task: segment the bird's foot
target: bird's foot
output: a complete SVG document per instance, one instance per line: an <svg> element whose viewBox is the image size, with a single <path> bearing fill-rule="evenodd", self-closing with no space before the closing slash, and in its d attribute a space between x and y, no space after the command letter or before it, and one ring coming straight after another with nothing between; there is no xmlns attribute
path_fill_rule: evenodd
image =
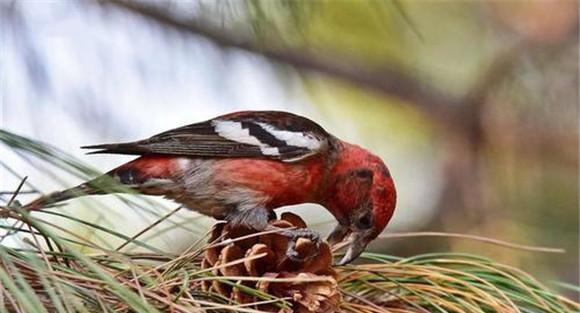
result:
<svg viewBox="0 0 580 313"><path fill-rule="evenodd" d="M318 255L320 248L321 241L321 237L319 233L315 231L305 228L301 228L299 229L293 229L285 230L281 233L286 236L290 239L288 245L286 252L286 256L292 261L301 263L306 261ZM299 238L308 239L313 242L315 246L314 253L306 256L302 256L300 252L296 250L296 244Z"/></svg>
<svg viewBox="0 0 580 313"><path fill-rule="evenodd" d="M343 241L345 238L351 231L349 227L341 224L338 224L334 229L329 235L327 238L327 242L332 246L334 246L339 243Z"/></svg>

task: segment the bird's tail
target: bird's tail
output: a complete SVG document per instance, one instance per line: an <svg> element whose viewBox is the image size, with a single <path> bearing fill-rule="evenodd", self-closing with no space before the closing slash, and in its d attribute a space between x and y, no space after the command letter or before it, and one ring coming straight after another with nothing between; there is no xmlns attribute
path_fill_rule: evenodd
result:
<svg viewBox="0 0 580 313"><path fill-rule="evenodd" d="M115 193L133 193L137 191L147 194L161 194L154 192L154 189L140 190L139 186L147 182L152 178L165 178L168 174L164 172L159 173L159 169L166 170L168 161L166 157L141 157L108 172L89 181L72 188L52 193L41 197L22 207L28 210L37 210L48 207L60 202L87 195L93 195Z"/></svg>
<svg viewBox="0 0 580 313"><path fill-rule="evenodd" d="M54 192L47 195L42 196L23 206L23 209L33 211L52 206L61 202L79 197L90 195L97 195L110 193L129 192L129 188L123 185L112 176L113 171L110 172L74 187L61 191Z"/></svg>
<svg viewBox="0 0 580 313"><path fill-rule="evenodd" d="M61 191L54 192L47 195L42 196L23 206L23 210L24 209L32 211L52 206L58 203L75 198L87 195L103 194L104 192L94 186L93 181L90 181L74 187Z"/></svg>

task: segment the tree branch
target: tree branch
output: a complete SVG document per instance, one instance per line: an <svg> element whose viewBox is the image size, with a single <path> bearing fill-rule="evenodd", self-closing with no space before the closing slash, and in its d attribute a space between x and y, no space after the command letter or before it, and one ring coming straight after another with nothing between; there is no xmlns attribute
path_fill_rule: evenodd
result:
<svg viewBox="0 0 580 313"><path fill-rule="evenodd" d="M277 46L271 43L267 45L260 44L239 34L232 34L192 18L180 18L157 6L146 4L136 1L114 0L100 0L104 4L110 4L186 33L204 37L218 45L227 48L234 48L254 53L279 63L289 65L299 69L323 74L352 83L358 86L377 91L385 95L398 98L415 106L430 115L434 115L442 121L448 123L460 119L455 110L458 100L444 95L435 89L406 74L395 66L391 65L386 65L377 70L348 59L332 57L328 54L315 54L293 48Z"/></svg>

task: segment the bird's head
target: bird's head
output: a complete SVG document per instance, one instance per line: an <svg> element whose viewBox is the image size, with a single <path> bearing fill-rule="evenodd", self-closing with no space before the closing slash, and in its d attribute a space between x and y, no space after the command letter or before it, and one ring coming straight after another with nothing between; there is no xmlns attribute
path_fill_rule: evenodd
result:
<svg viewBox="0 0 580 313"><path fill-rule="evenodd" d="M331 244L337 243L348 237L349 242L346 253L338 265L348 264L355 259L363 252L367 245L381 233L393 215L396 203L396 190L388 168L380 158L364 149L347 143L343 143L335 165L331 173L327 200L325 204L331 213L335 216L339 223L328 239Z"/></svg>

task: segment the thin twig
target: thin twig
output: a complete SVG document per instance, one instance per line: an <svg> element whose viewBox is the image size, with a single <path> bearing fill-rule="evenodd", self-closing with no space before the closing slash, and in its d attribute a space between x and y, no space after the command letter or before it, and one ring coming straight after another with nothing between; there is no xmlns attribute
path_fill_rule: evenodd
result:
<svg viewBox="0 0 580 313"><path fill-rule="evenodd" d="M520 250L536 252L555 253L565 253L565 249L539 246L533 246L517 244L497 239L474 235L457 233L437 232L407 232L403 233L393 233L381 235L378 238L385 239L405 238L416 237L446 237L473 240L496 245Z"/></svg>
<svg viewBox="0 0 580 313"><path fill-rule="evenodd" d="M22 190L18 192L20 193L18 194L37 194L41 192L34 190ZM10 195L14 194L14 191L0 191L0 195Z"/></svg>
<svg viewBox="0 0 580 313"><path fill-rule="evenodd" d="M11 205L18 195L20 191L27 179L27 176L25 176L21 181L10 199L7 204L6 206L8 207L12 206Z"/></svg>
<svg viewBox="0 0 580 313"><path fill-rule="evenodd" d="M182 206L180 206L158 219L153 223L149 225L134 235L129 239L115 249L117 251L119 251L124 247L135 240L136 239L162 222L176 213L181 209L182 209Z"/></svg>
<svg viewBox="0 0 580 313"><path fill-rule="evenodd" d="M389 311L366 299L356 294L350 292L343 289L341 289L341 293L342 293L351 297L357 300L378 310L378 312L386 312L388 313Z"/></svg>

